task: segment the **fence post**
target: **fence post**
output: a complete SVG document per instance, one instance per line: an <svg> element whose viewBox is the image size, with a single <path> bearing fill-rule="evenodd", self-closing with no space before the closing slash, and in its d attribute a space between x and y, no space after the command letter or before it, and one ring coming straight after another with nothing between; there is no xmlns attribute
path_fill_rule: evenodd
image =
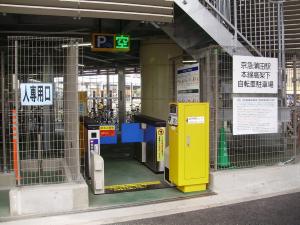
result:
<svg viewBox="0 0 300 225"><path fill-rule="evenodd" d="M1 54L1 94L2 100L1 98L2 114L2 141L3 159L3 168L4 172L7 172L7 164L6 145L6 131L5 126L6 128L5 121L5 95L4 97L5 91L4 92L5 86L5 71L4 69L5 65L4 56L5 58L4 51L2 51Z"/></svg>
<svg viewBox="0 0 300 225"><path fill-rule="evenodd" d="M297 133L297 58L295 54L293 57L293 96L294 100L293 105L293 149L294 157L296 157L297 147L297 138L298 140Z"/></svg>
<svg viewBox="0 0 300 225"><path fill-rule="evenodd" d="M215 122L214 131L214 170L217 171L218 169L218 118L218 112L219 114L218 108L219 100L218 102L219 95L218 86L218 49L214 49L214 56L215 76L215 80L214 87L215 85L214 92L214 98L215 112L214 117Z"/></svg>
<svg viewBox="0 0 300 225"><path fill-rule="evenodd" d="M13 74L13 80L15 104L15 108L12 112L12 119L13 127L12 125L13 133L13 158L14 170L17 181L17 184L19 187L20 183L20 165L19 144L19 127L18 114L19 116L18 109L18 82L18 43L17 39L14 43L14 57L15 55L14 62L14 70L15 74Z"/></svg>

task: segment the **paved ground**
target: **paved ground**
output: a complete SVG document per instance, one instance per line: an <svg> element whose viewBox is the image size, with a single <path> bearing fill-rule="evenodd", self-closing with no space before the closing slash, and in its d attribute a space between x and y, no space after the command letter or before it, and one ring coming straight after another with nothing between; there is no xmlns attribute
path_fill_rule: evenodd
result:
<svg viewBox="0 0 300 225"><path fill-rule="evenodd" d="M1 225L100 225L116 223L125 225L128 224L153 224L157 225L162 224L182 225L180 224L215 225L300 225L300 195L291 193L300 193L300 163L267 167L252 168L240 170L226 170L213 173L211 178L212 184L211 188L218 194L194 198L189 198L177 201L173 201L126 207L116 208L101 210L83 211L79 213L66 213L59 215L19 218L7 221L3 220ZM265 200L258 200L264 198L282 195L288 195ZM236 205L229 205L242 202L244 203ZM145 219L157 216L157 218ZM252 202L246 201L257 200Z"/></svg>
<svg viewBox="0 0 300 225"><path fill-rule="evenodd" d="M168 216L158 217L147 219L118 223L118 225L158 225L162 224L167 225L300 225L300 192L292 194L284 195L270 198L230 205L191 212L176 214Z"/></svg>

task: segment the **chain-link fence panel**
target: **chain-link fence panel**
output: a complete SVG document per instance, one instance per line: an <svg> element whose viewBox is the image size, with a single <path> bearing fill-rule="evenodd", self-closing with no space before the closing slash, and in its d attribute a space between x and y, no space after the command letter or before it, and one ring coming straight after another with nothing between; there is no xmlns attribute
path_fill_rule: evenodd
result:
<svg viewBox="0 0 300 225"><path fill-rule="evenodd" d="M293 135L290 131L291 116L290 111L286 104L286 95L280 91L276 94L237 94L233 93L233 72L232 57L218 47L211 47L206 49L200 58L201 78L203 99L201 100L210 102L211 121L210 138L211 136L210 146L211 166L216 170L223 169L253 167L264 165L273 165L279 163L286 163L291 161L295 158ZM233 97L272 97L278 99L278 133L259 134L237 135L233 134Z"/></svg>
<svg viewBox="0 0 300 225"><path fill-rule="evenodd" d="M7 166L10 170L14 171L18 185L27 185L61 183L75 181L80 179L79 164L79 130L78 107L78 65L81 59L81 52L80 45L83 39L77 38L49 37L12 36L8 38L8 45L6 86L8 90L6 101L7 101L6 115L7 117L6 123L8 131L7 150L8 148L7 162Z"/></svg>

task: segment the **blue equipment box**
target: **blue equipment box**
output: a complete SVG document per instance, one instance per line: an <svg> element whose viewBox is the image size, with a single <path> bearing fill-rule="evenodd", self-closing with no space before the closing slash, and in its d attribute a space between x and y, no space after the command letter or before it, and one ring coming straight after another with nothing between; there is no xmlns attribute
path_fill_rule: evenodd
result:
<svg viewBox="0 0 300 225"><path fill-rule="evenodd" d="M123 123L121 127L121 139L122 143L128 143L143 142L144 140L144 133L140 123Z"/></svg>

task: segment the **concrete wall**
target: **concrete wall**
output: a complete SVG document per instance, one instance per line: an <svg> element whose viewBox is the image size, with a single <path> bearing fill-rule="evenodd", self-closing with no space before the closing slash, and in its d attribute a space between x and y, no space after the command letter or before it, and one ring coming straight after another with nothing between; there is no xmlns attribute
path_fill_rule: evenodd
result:
<svg viewBox="0 0 300 225"><path fill-rule="evenodd" d="M174 100L174 73L173 62L172 58L182 55L183 51L179 46L169 39L151 39L151 40L142 41L140 49L141 74L142 84L142 112L143 114L162 119L167 120L168 116L169 109L168 104Z"/></svg>
<svg viewBox="0 0 300 225"><path fill-rule="evenodd" d="M39 214L48 214L62 212L85 209L88 208L89 201L88 198L88 187L83 180L81 182L61 184L45 185L32 186L16 187L11 189L9 193L10 203L10 212L12 216L28 215Z"/></svg>

